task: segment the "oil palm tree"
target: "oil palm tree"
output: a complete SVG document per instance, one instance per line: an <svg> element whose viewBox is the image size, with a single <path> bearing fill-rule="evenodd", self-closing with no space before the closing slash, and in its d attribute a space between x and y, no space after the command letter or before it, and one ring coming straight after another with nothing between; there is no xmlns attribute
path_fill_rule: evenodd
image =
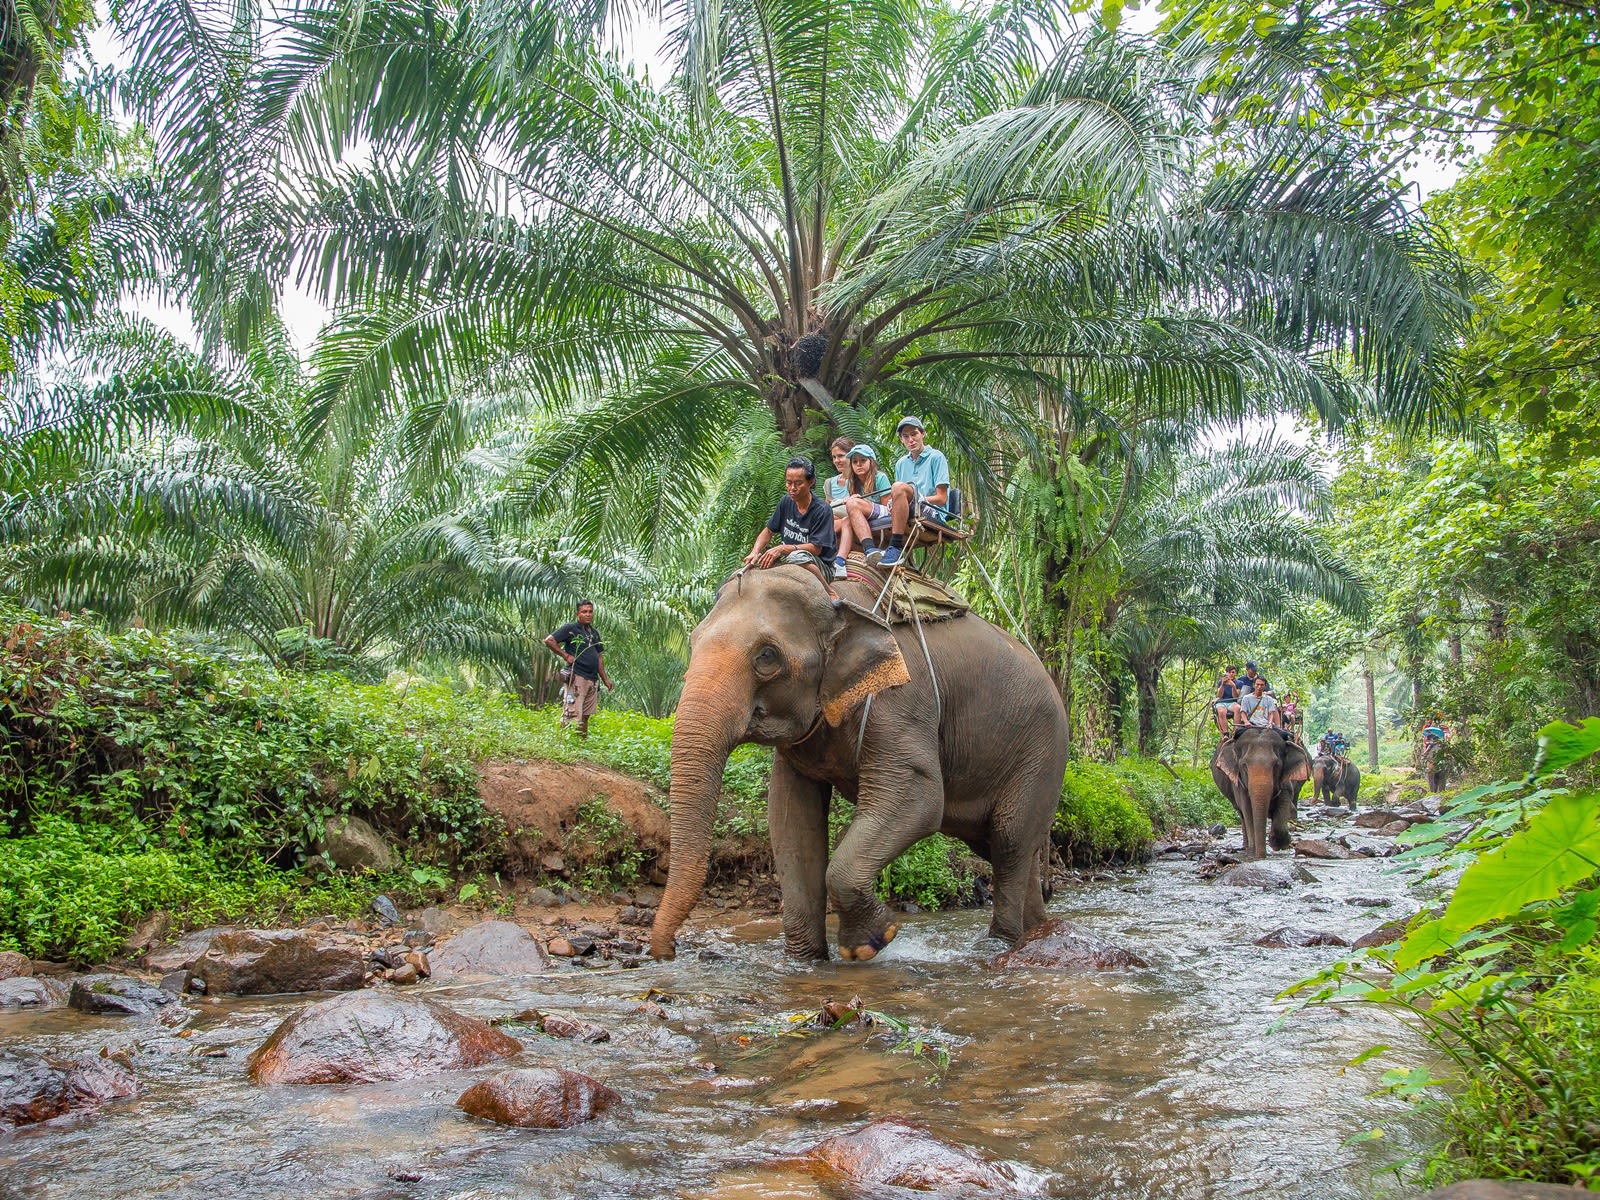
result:
<svg viewBox="0 0 1600 1200"><path fill-rule="evenodd" d="M614 556L596 563L557 532L532 526L508 509L498 483L521 453L503 398L482 394L460 399L445 421L437 410L411 408L379 420L367 413L307 424L325 381L319 353L302 365L280 326L268 325L236 366L218 366L145 324L115 321L99 327L79 363L105 382L60 387L46 413L13 413L19 435L0 456L7 496L0 508L0 585L39 606L96 608L114 619L214 630L247 642L275 660L373 667L430 654L487 663L513 679L526 672L532 645L521 617L533 610L567 609L579 595L595 592L628 612L678 624L668 600L649 594L645 568Z"/></svg>
<svg viewBox="0 0 1600 1200"><path fill-rule="evenodd" d="M330 419L333 395L359 393L358 412L414 403L450 405L462 379L489 380L550 413L518 482L525 503L550 506L579 479L601 533L645 538L706 508L741 512L773 459L829 427L869 431L875 416L909 407L936 421L941 443L984 474L1000 427L1037 437L1037 396L1070 393L1101 405L1129 429L1154 415L1294 405L1336 420L1366 410L1419 422L1438 412L1465 289L1451 258L1358 149L1333 134L1264 127L1233 141L1209 137L1193 71L1155 45L1071 32L1064 5L1035 0L958 5L937 0L742 0L666 4L668 80L649 80L597 49L596 28L618 17L602 6L437 4L431 0L311 0L264 36L261 9L239 5L229 22L202 19L190 0L133 0L117 12L138 52L130 95L142 95L171 187L194 207L191 295L216 338L238 337L291 266L336 302L360 295L365 309L327 348L344 379L308 408L307 422ZM717 494L678 486L704 474Z"/></svg>
<svg viewBox="0 0 1600 1200"><path fill-rule="evenodd" d="M1329 513L1329 489L1310 449L1286 444L1270 436L1232 441L1216 449L1179 452L1143 475L1117 538L1117 579L1099 615L1115 673L1125 669L1134 679L1138 697L1138 749L1143 754L1153 749L1159 683L1164 666L1177 655L1204 659L1239 644L1252 631L1316 600L1339 613L1359 614L1368 602L1363 579L1321 533L1317 522Z"/></svg>

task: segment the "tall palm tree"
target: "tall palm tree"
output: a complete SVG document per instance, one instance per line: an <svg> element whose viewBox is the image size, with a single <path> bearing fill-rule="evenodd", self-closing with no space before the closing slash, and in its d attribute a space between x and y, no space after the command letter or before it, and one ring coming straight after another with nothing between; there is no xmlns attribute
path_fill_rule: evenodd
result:
<svg viewBox="0 0 1600 1200"><path fill-rule="evenodd" d="M865 431L876 415L911 408L935 420L943 444L985 474L998 425L1034 439L1037 395L1087 395L1131 426L1153 414L1297 404L1336 420L1365 407L1415 420L1437 411L1464 288L1449 254L1348 142L1280 127L1228 142L1208 137L1193 72L1154 45L1070 33L1065 4L1027 0L958 5L940 0L742 0L665 5L669 80L658 85L594 48L604 7L437 4L434 0L312 0L264 37L259 9L241 5L230 22L199 19L191 0L134 0L118 14L138 52L133 75L173 188L195 207L192 297L218 338L236 336L293 264L331 298L368 297L367 320L347 323L339 348L349 382L379 409L399 395L446 404L461 378L490 378L567 416L537 442L521 490L534 503L580 476L597 512L624 513L638 537L699 512L707 496L674 488L686 473L726 467L731 429L742 435L722 510L748 500L753 470L828 427Z"/></svg>
<svg viewBox="0 0 1600 1200"><path fill-rule="evenodd" d="M526 673L532 646L519 613L565 609L590 591L674 625L679 616L668 600L649 595L647 570L614 557L602 564L587 557L558 531L530 525L506 506L499 484L521 451L504 398L482 393L457 402L444 421L437 410L415 407L387 417L334 409L330 420L307 421L329 384L322 355L314 349L309 370L296 356L281 327L270 325L235 367L218 366L144 324L125 322L101 326L86 358L106 382L57 391L46 421L35 418L0 457L8 497L0 508L0 585L46 607L92 607L115 618L210 629L243 639L276 660L319 658L361 666L441 654L490 664L512 678Z"/></svg>
<svg viewBox="0 0 1600 1200"><path fill-rule="evenodd" d="M1154 748L1158 688L1163 668L1174 656L1207 657L1237 644L1253 630L1315 600L1346 614L1361 613L1367 602L1366 587L1354 567L1335 551L1317 523L1329 514L1329 488L1309 448L1290 446L1270 436L1235 440L1215 450L1184 451L1162 462L1141 478L1117 540L1117 580L1099 616L1113 653L1135 679L1139 707L1138 748L1142 754Z"/></svg>

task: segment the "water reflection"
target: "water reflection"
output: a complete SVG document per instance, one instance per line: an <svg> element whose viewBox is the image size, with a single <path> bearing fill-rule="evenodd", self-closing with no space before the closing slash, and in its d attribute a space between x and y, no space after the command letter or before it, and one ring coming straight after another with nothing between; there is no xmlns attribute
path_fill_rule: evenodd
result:
<svg viewBox="0 0 1600 1200"><path fill-rule="evenodd" d="M1045 1194L1063 1197L1369 1197L1383 1163L1404 1156L1427 1131L1395 1120L1400 1104L1369 1097L1383 1069L1423 1061L1405 1030L1362 1010L1319 1010L1269 1035L1278 990L1339 955L1337 949L1263 950L1252 940L1282 923L1335 931L1351 938L1412 907L1398 879L1370 860L1313 864L1319 882L1278 894L1210 886L1186 862L1158 864L1134 878L1059 893L1050 908L1138 951L1152 969L1090 977L988 970L983 912L910 917L890 950L872 966L795 966L783 958L774 922L754 922L727 933L694 934L675 964L430 991L470 1015L500 1017L527 1007L570 1011L611 1028L613 1041L593 1046L531 1037L523 1063L558 1062L593 1074L623 1091L627 1104L588 1128L559 1133L505 1130L464 1117L452 1103L483 1070L353 1088L254 1088L243 1079L244 1057L298 1001L233 1002L199 1008L187 1035L61 1013L0 1015L3 1041L80 1054L109 1043L134 1046L145 1096L75 1128L28 1131L0 1144L0 1175L18 1196L373 1197L815 1197L831 1194L787 1160L822 1138L884 1113L917 1117L948 1139L1013 1164ZM859 995L868 1007L949 1035L950 1061L886 1052L893 1041L852 1031L795 1037L781 1016ZM1378 1040L1402 1046L1380 1062L1340 1068ZM637 1000L651 986L671 994L663 1022ZM1392 1134L1381 1143L1340 1144L1382 1119ZM1346 906L1351 895L1394 898L1387 909Z"/></svg>

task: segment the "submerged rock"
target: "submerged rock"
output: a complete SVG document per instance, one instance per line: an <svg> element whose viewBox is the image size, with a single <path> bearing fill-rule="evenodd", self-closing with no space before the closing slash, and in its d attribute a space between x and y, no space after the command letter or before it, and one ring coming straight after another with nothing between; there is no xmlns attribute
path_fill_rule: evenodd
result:
<svg viewBox="0 0 1600 1200"><path fill-rule="evenodd" d="M501 1071L467 1089L457 1100L457 1105L471 1115L502 1124L530 1128L567 1128L593 1119L621 1100L619 1093L592 1077L564 1068L536 1067Z"/></svg>
<svg viewBox="0 0 1600 1200"><path fill-rule="evenodd" d="M1409 919L1399 919L1384 924L1358 938L1353 944L1353 949L1363 949L1390 944L1400 941L1405 935Z"/></svg>
<svg viewBox="0 0 1600 1200"><path fill-rule="evenodd" d="M366 976L363 951L348 941L300 930L232 930L215 933L203 954L190 967L194 976L204 982L206 994L262 995L302 992L351 990L362 987Z"/></svg>
<svg viewBox="0 0 1600 1200"><path fill-rule="evenodd" d="M1370 809L1357 815L1353 823L1357 828L1379 829L1388 824L1401 818L1401 814L1392 810L1379 808L1381 809Z"/></svg>
<svg viewBox="0 0 1600 1200"><path fill-rule="evenodd" d="M542 1014L534 1013L534 1024L544 1033L549 1036L592 1043L608 1042L611 1037L608 1030L594 1023L556 1013Z"/></svg>
<svg viewBox="0 0 1600 1200"><path fill-rule="evenodd" d="M412 1078L460 1068L477 1066L521 1052L522 1043L486 1023L458 1014L432 1001L385 991L350 993L309 1005L285 1020L247 1060L247 1074L253 1082L298 1084L364 1082Z"/></svg>
<svg viewBox="0 0 1600 1200"><path fill-rule="evenodd" d="M1294 875L1287 866L1259 861L1240 863L1217 878L1219 884L1237 887L1253 887L1268 890L1290 889L1294 881Z"/></svg>
<svg viewBox="0 0 1600 1200"><path fill-rule="evenodd" d="M439 946L430 958L433 977L440 979L540 974L548 968L549 960L542 947L524 928L511 922L492 920L470 927Z"/></svg>
<svg viewBox="0 0 1600 1200"><path fill-rule="evenodd" d="M1148 963L1137 955L1072 922L1052 918L1029 930L1015 947L990 959L990 966L1003 969L1020 967L1074 970L1110 970L1148 967Z"/></svg>
<svg viewBox="0 0 1600 1200"><path fill-rule="evenodd" d="M130 977L112 974L92 974L73 980L68 998L68 1006L87 1014L102 1015L142 1016L152 1014L178 1001L179 996Z"/></svg>
<svg viewBox="0 0 1600 1200"><path fill-rule="evenodd" d="M1285 926L1271 932L1255 940L1255 945L1274 948L1297 948L1315 946L1350 946L1349 941L1335 933L1327 931L1317 931Z"/></svg>
<svg viewBox="0 0 1600 1200"><path fill-rule="evenodd" d="M1576 1191L1571 1187L1555 1184L1498 1180L1470 1180L1422 1193L1418 1200L1559 1200L1588 1193Z"/></svg>
<svg viewBox="0 0 1600 1200"><path fill-rule="evenodd" d="M1308 858L1328 860L1344 860L1355 857L1347 848L1334 842L1318 839L1306 839L1293 842L1293 848L1295 855Z"/></svg>
<svg viewBox="0 0 1600 1200"><path fill-rule="evenodd" d="M812 1167L857 1183L943 1193L960 1190L1015 1191L1016 1181L1012 1175L969 1150L947 1144L933 1136L926 1127L897 1116L883 1117L852 1133L832 1137L816 1146L807 1157Z"/></svg>
<svg viewBox="0 0 1600 1200"><path fill-rule="evenodd" d="M21 1126L48 1120L71 1112L95 1108L116 1099L138 1095L138 1082L129 1066L119 1058L92 1056L62 1059L16 1050L0 1051L0 1122Z"/></svg>
<svg viewBox="0 0 1600 1200"><path fill-rule="evenodd" d="M63 1004L66 998L66 989L54 981L46 978L18 976L0 981L0 1009L13 1008L43 1009L57 1007Z"/></svg>

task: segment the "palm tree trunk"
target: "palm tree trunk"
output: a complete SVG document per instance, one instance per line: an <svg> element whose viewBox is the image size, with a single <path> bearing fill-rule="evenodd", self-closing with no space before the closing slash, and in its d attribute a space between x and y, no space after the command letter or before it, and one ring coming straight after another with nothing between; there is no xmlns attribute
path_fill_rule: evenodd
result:
<svg viewBox="0 0 1600 1200"><path fill-rule="evenodd" d="M1152 754L1155 741L1156 712L1158 695L1159 669L1152 670L1149 664L1135 663L1132 668L1136 684L1139 705L1137 750L1140 755Z"/></svg>
<svg viewBox="0 0 1600 1200"><path fill-rule="evenodd" d="M1368 758L1368 770L1374 772L1378 769L1378 741L1375 696L1374 674L1370 664L1363 667L1363 678L1366 706L1366 727Z"/></svg>

